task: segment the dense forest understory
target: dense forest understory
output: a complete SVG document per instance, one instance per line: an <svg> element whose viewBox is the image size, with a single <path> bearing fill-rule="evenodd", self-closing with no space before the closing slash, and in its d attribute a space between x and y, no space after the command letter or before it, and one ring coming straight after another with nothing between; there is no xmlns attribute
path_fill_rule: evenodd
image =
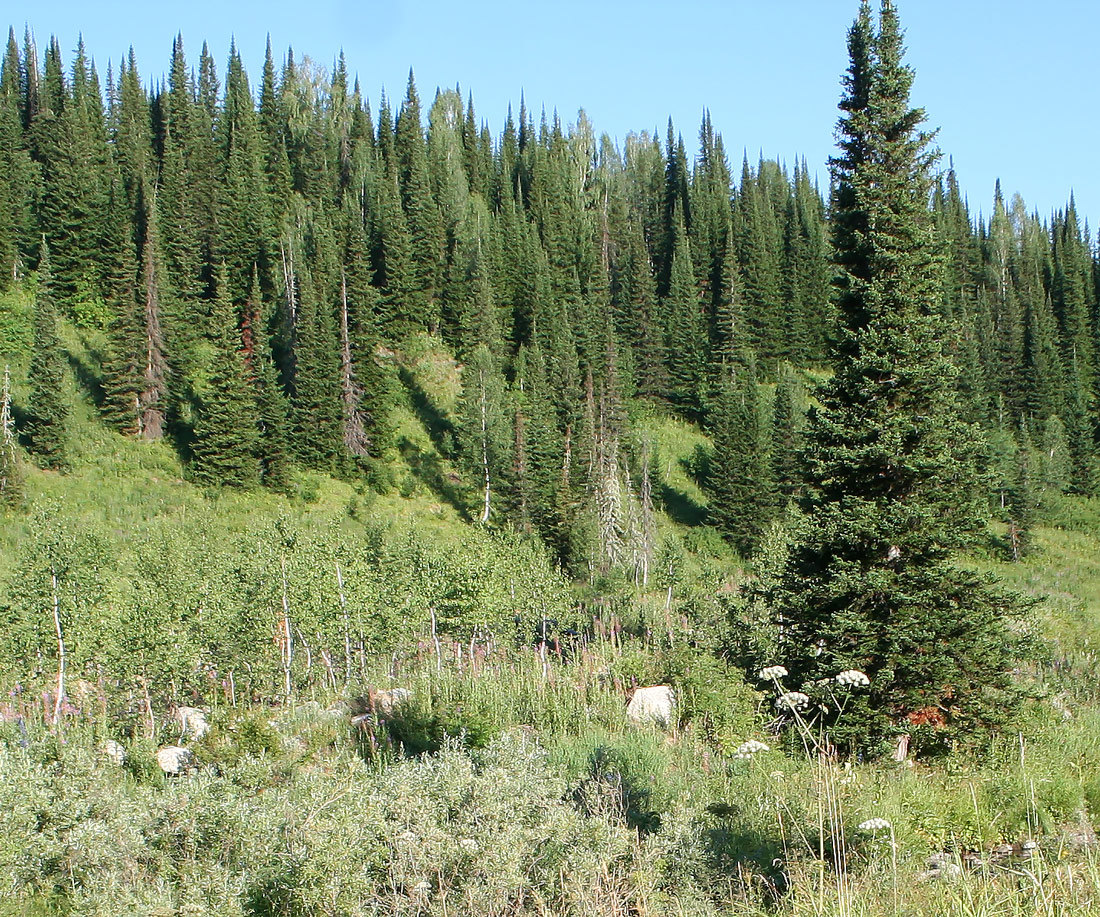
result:
<svg viewBox="0 0 1100 917"><path fill-rule="evenodd" d="M82 42L70 57L11 31L0 71L0 802L0 914L1100 914L1100 695L1094 682L1100 645L1100 252L1073 203L1044 218L996 187L987 216L975 215L908 99L912 80L893 3L883 0L876 18L865 1L853 26L829 189L800 164L743 160L738 176L708 114L691 157L681 134L600 137L581 111L575 124L521 107L496 136L458 89L437 90L425 113L411 72L404 100L371 106L341 55L329 70L289 51L278 64L269 48L256 94L233 45L222 76L205 44L193 65L177 37L164 81L144 83L132 54L102 80ZM625 712L635 688L671 685L675 708L641 723Z"/></svg>

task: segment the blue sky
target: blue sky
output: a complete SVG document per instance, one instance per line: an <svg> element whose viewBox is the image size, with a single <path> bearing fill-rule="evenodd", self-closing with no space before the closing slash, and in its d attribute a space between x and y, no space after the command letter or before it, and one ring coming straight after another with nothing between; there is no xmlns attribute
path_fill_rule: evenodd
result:
<svg viewBox="0 0 1100 917"><path fill-rule="evenodd" d="M827 157L832 153L840 76L846 64L845 33L857 9L857 0L788 0L779 4L754 1L548 0L544 3L417 0L312 0L293 4L196 0L183 4L73 2L69 0L42 0L5 11L18 36L30 24L41 49L54 33L68 57L80 31L102 74L133 45L143 79L158 78L166 71L173 35L181 31L190 62L206 39L222 73L231 35L235 38L255 87L258 83L267 33L280 59L288 45L328 67L341 48L376 111L380 90L399 101L411 66L423 101L429 102L437 85L472 91L478 116L498 135L510 101L517 110L521 90L532 110L556 110L568 124L583 106L596 130L621 140L630 131L664 129L669 115L693 152L702 111L708 107L737 171L743 152L792 162L802 155L825 186ZM897 0L907 37L908 61L917 71L913 100L926 108L946 161L950 155L973 210L988 213L998 176L1007 195L1017 192L1044 217L1075 193L1078 208L1095 232L1100 223L1100 120L1097 116L1095 50L1100 38L1100 4L1085 0L1044 3L1009 0Z"/></svg>

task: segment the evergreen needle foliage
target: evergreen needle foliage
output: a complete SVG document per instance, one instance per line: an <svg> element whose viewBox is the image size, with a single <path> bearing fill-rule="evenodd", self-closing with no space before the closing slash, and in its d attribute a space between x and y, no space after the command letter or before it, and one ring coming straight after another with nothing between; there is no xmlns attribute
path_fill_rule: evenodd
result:
<svg viewBox="0 0 1100 917"><path fill-rule="evenodd" d="M219 267L213 318L216 349L208 386L201 399L194 432L192 474L197 482L209 486L221 485L244 488L259 484L260 470L257 456L258 432L255 400L247 380L237 320L229 296L226 267Z"/></svg>
<svg viewBox="0 0 1100 917"><path fill-rule="evenodd" d="M838 273L836 338L832 355L834 376L822 386L806 434L804 515L794 536L787 563L769 595L781 634L781 657L795 683L811 695L816 682L853 668L870 676L870 690L841 714L835 703L824 703L820 718L832 741L849 751L876 751L889 736L913 731L930 744L962 727L1002 722L1009 713L1010 668L1021 643L1016 626L1022 603L954 562L953 553L972 542L984 526L976 477L977 431L961 419L954 388L954 371L944 352L945 328L938 306L935 228L929 206L932 184L932 135L921 129L925 114L908 103L913 71L903 63L902 32L892 2L883 0L876 32L868 3L864 2L847 40L850 58L841 108L840 153L834 160L833 237Z"/></svg>
<svg viewBox="0 0 1100 917"><path fill-rule="evenodd" d="M41 244L34 312L34 339L28 380L31 390L29 408L31 416L30 432L30 449L46 468L62 468L66 465L67 425L69 409L65 389L65 358L58 335L56 307L53 296L53 281L47 244L44 236Z"/></svg>

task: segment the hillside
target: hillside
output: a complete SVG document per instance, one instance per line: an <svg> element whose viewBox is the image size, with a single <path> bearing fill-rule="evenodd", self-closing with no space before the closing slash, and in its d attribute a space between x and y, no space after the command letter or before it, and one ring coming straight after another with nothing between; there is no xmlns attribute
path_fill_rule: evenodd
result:
<svg viewBox="0 0 1100 917"><path fill-rule="evenodd" d="M439 91L424 108L411 72L403 102L370 104L340 56L330 72L269 50L256 93L232 44L223 79L205 44L194 68L177 37L166 82L147 87L132 55L102 84L82 41L68 64L57 42L9 41L0 70L0 877L0 913L334 915L1100 914L1100 693L1094 687L1100 625L1100 258L1073 201L1045 221L996 189L989 217L973 216L910 94L913 77L894 3L861 3L849 37L828 193L799 165L743 161L738 180L708 113L693 158L670 122L665 139L631 133L619 148L587 122L510 113L496 137L457 91Z"/></svg>
<svg viewBox="0 0 1100 917"><path fill-rule="evenodd" d="M1090 819L1100 802L1100 699L1090 687L1100 633L1097 503L1067 496L1049 504L1025 563L1006 561L1000 528L970 562L1039 599L1035 618L1048 647L1033 673L1045 697L1028 715L1023 731L924 766L843 765L803 755L768 732L774 691L711 653L737 653L750 623L731 588L753 575L711 529L700 525L707 504L695 472L711 444L692 424L641 409L633 421L653 453L655 518L663 549L647 590L622 579L578 591L532 542L471 524L477 486L457 473L436 445L453 417L460 366L439 342L419 337L390 356L398 384L392 444L371 489L305 471L295 476L295 495L217 492L196 487L165 443L137 443L102 426L86 393L71 400L79 450L64 475L27 469L28 509L3 516L4 606L25 631L49 633L28 597L49 595L44 564L59 556L70 562L62 603L70 663L68 711L51 731L52 707L32 693L51 684L51 665L9 701L0 765L6 796L0 860L17 885L9 912L145 913L433 913L462 900L472 913L765 913L846 913L859 900L862 913L1091 913L1099 907ZM184 737L200 767L193 776L164 780L153 763L152 750L180 739L171 703L206 705L213 729L200 739ZM621 692L632 683L672 683L680 697L679 725L669 733L627 722ZM351 726L348 701L371 686L409 687L411 705L364 730ZM278 643L283 576L299 648L290 662L294 696L284 696L286 652ZM106 738L120 739L129 758L121 771L102 752ZM322 660L343 658L345 619L355 647L350 671ZM554 621L547 650L532 642L544 617ZM908 887L902 911L880 888ZM821 855L845 866L840 874L821 870ZM1024 861L1009 849L1035 840ZM65 335L79 360L82 335ZM439 747L435 757L401 755ZM861 829L875 817L889 828Z"/></svg>

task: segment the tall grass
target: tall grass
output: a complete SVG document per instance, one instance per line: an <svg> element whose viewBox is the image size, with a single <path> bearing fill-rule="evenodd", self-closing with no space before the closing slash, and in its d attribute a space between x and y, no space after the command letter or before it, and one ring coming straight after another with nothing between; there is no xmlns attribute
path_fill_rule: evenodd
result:
<svg viewBox="0 0 1100 917"><path fill-rule="evenodd" d="M413 697L394 721L436 725L434 751L413 756L399 741L371 743L351 726L345 700L325 694L290 708L214 709L212 733L197 746L201 769L178 780L160 777L144 739L125 739L132 758L127 770L112 767L101 750L111 722L74 720L58 735L32 725L3 727L0 745L0 862L7 912L285 914L591 914L990 915L1100 913L1100 869L1085 826L1100 788L1099 712L1088 706L1064 723L1053 713L1030 737L1004 737L981 757L951 758L932 767L839 762L813 747L781 749L762 727L756 692L730 693L741 740L760 739L774 747L743 759L732 755L692 718L670 731L628 723L618 671L647 649L624 639L581 646L571 658L533 649L481 651L426 644L418 655L374 659L367 687L408 687ZM931 854L943 854L957 867L948 878L928 875ZM998 844L1039 843L1028 859L995 853ZM860 830L873 817L888 821L890 830ZM179 730L164 720L161 741L175 741ZM402 734L381 723L375 736Z"/></svg>

